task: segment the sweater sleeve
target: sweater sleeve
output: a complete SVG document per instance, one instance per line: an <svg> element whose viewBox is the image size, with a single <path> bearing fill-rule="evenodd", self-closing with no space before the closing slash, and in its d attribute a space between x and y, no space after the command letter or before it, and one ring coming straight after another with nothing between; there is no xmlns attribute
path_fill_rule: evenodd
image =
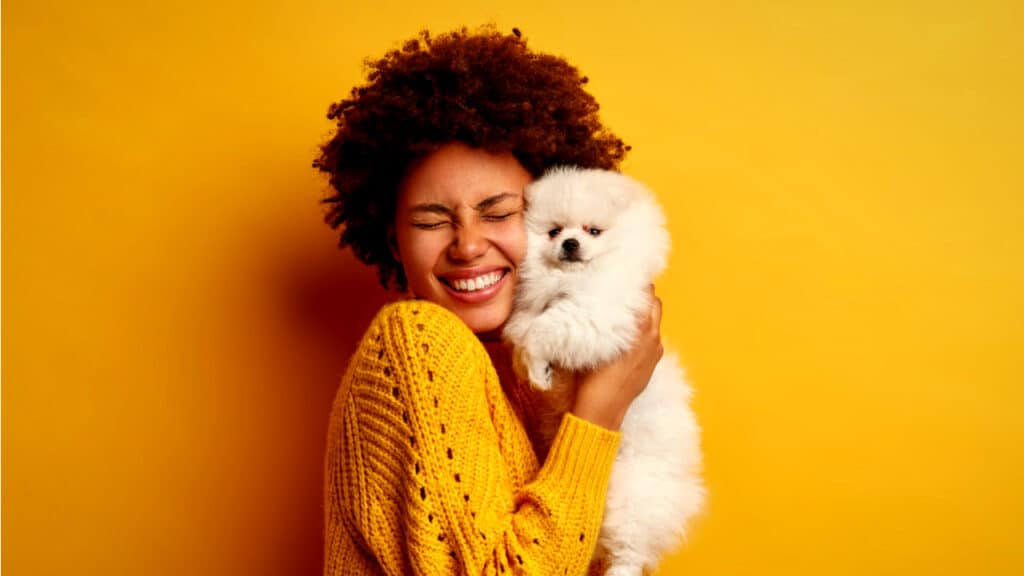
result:
<svg viewBox="0 0 1024 576"><path fill-rule="evenodd" d="M531 451L499 431L508 424L508 407L500 405L500 382L482 345L460 320L444 308L414 300L387 306L375 319L354 362L345 431L346 456L348 494L343 503L355 534L387 574L581 574L587 571L600 527L608 482L621 435L568 414L563 419L544 464L532 479L515 477L525 467L515 459L534 458Z"/></svg>

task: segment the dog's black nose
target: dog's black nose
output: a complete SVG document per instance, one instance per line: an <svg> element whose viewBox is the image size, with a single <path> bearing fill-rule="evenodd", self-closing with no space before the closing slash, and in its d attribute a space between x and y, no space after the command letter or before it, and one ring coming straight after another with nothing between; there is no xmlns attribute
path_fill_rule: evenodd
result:
<svg viewBox="0 0 1024 576"><path fill-rule="evenodd" d="M563 251L570 254L575 252L579 247L579 242L574 238L570 238L565 240L562 244Z"/></svg>

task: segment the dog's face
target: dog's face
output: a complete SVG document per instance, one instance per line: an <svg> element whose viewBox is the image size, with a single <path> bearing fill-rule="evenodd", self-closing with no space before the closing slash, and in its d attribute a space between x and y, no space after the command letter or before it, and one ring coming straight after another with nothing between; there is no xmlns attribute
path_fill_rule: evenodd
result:
<svg viewBox="0 0 1024 576"><path fill-rule="evenodd" d="M607 214L575 215L569 214L559 215L551 214L535 225L530 231L531 235L541 241L533 244L541 246L539 253L548 266L569 269L581 268L602 255L609 249L608 234L615 226L614 218Z"/></svg>
<svg viewBox="0 0 1024 576"><path fill-rule="evenodd" d="M527 210L526 222L529 239L528 254L550 269L579 270L592 266L595 262L608 261L629 269L635 267L624 263L630 260L648 262L654 260L663 261L667 243L659 213L650 199L650 195L636 182L618 173L600 170L561 168L552 171L526 188Z"/></svg>

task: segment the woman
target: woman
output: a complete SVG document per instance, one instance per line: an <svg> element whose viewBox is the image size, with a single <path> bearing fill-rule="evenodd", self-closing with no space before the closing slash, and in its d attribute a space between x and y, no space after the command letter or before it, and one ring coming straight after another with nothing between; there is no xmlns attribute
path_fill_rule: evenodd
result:
<svg viewBox="0 0 1024 576"><path fill-rule="evenodd" d="M565 164L614 169L628 148L599 124L596 101L581 88L588 80L562 59L529 51L517 30L507 36L487 28L476 32L460 31L432 38L426 32L369 66L369 80L328 111L338 128L313 165L328 174L335 193L327 199L329 224L343 227L340 243L377 269L385 288L393 282L416 298L387 306L378 313L350 362L331 412L325 468L325 574L581 574L589 568L601 520L607 484L619 440L618 428L630 403L646 384L662 352L659 333L660 303L656 298L648 316L639 319L641 334L631 352L602 368L578 375L578 395L549 447L536 436L538 402L528 387L514 377L499 332L511 312L518 265L525 251L523 188L550 166Z"/></svg>

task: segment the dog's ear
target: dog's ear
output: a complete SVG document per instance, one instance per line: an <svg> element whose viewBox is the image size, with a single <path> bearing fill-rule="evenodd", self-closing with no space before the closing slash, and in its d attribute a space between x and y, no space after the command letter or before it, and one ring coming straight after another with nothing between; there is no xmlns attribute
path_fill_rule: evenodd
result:
<svg viewBox="0 0 1024 576"><path fill-rule="evenodd" d="M535 190L537 186L538 180L534 180L534 181L528 184L524 188L523 193L524 205L524 209L528 211L534 198Z"/></svg>
<svg viewBox="0 0 1024 576"><path fill-rule="evenodd" d="M632 180L627 177L616 174L615 178L607 180L604 184L607 187L605 196L609 207L613 213L620 213L626 210L638 198L638 185Z"/></svg>

